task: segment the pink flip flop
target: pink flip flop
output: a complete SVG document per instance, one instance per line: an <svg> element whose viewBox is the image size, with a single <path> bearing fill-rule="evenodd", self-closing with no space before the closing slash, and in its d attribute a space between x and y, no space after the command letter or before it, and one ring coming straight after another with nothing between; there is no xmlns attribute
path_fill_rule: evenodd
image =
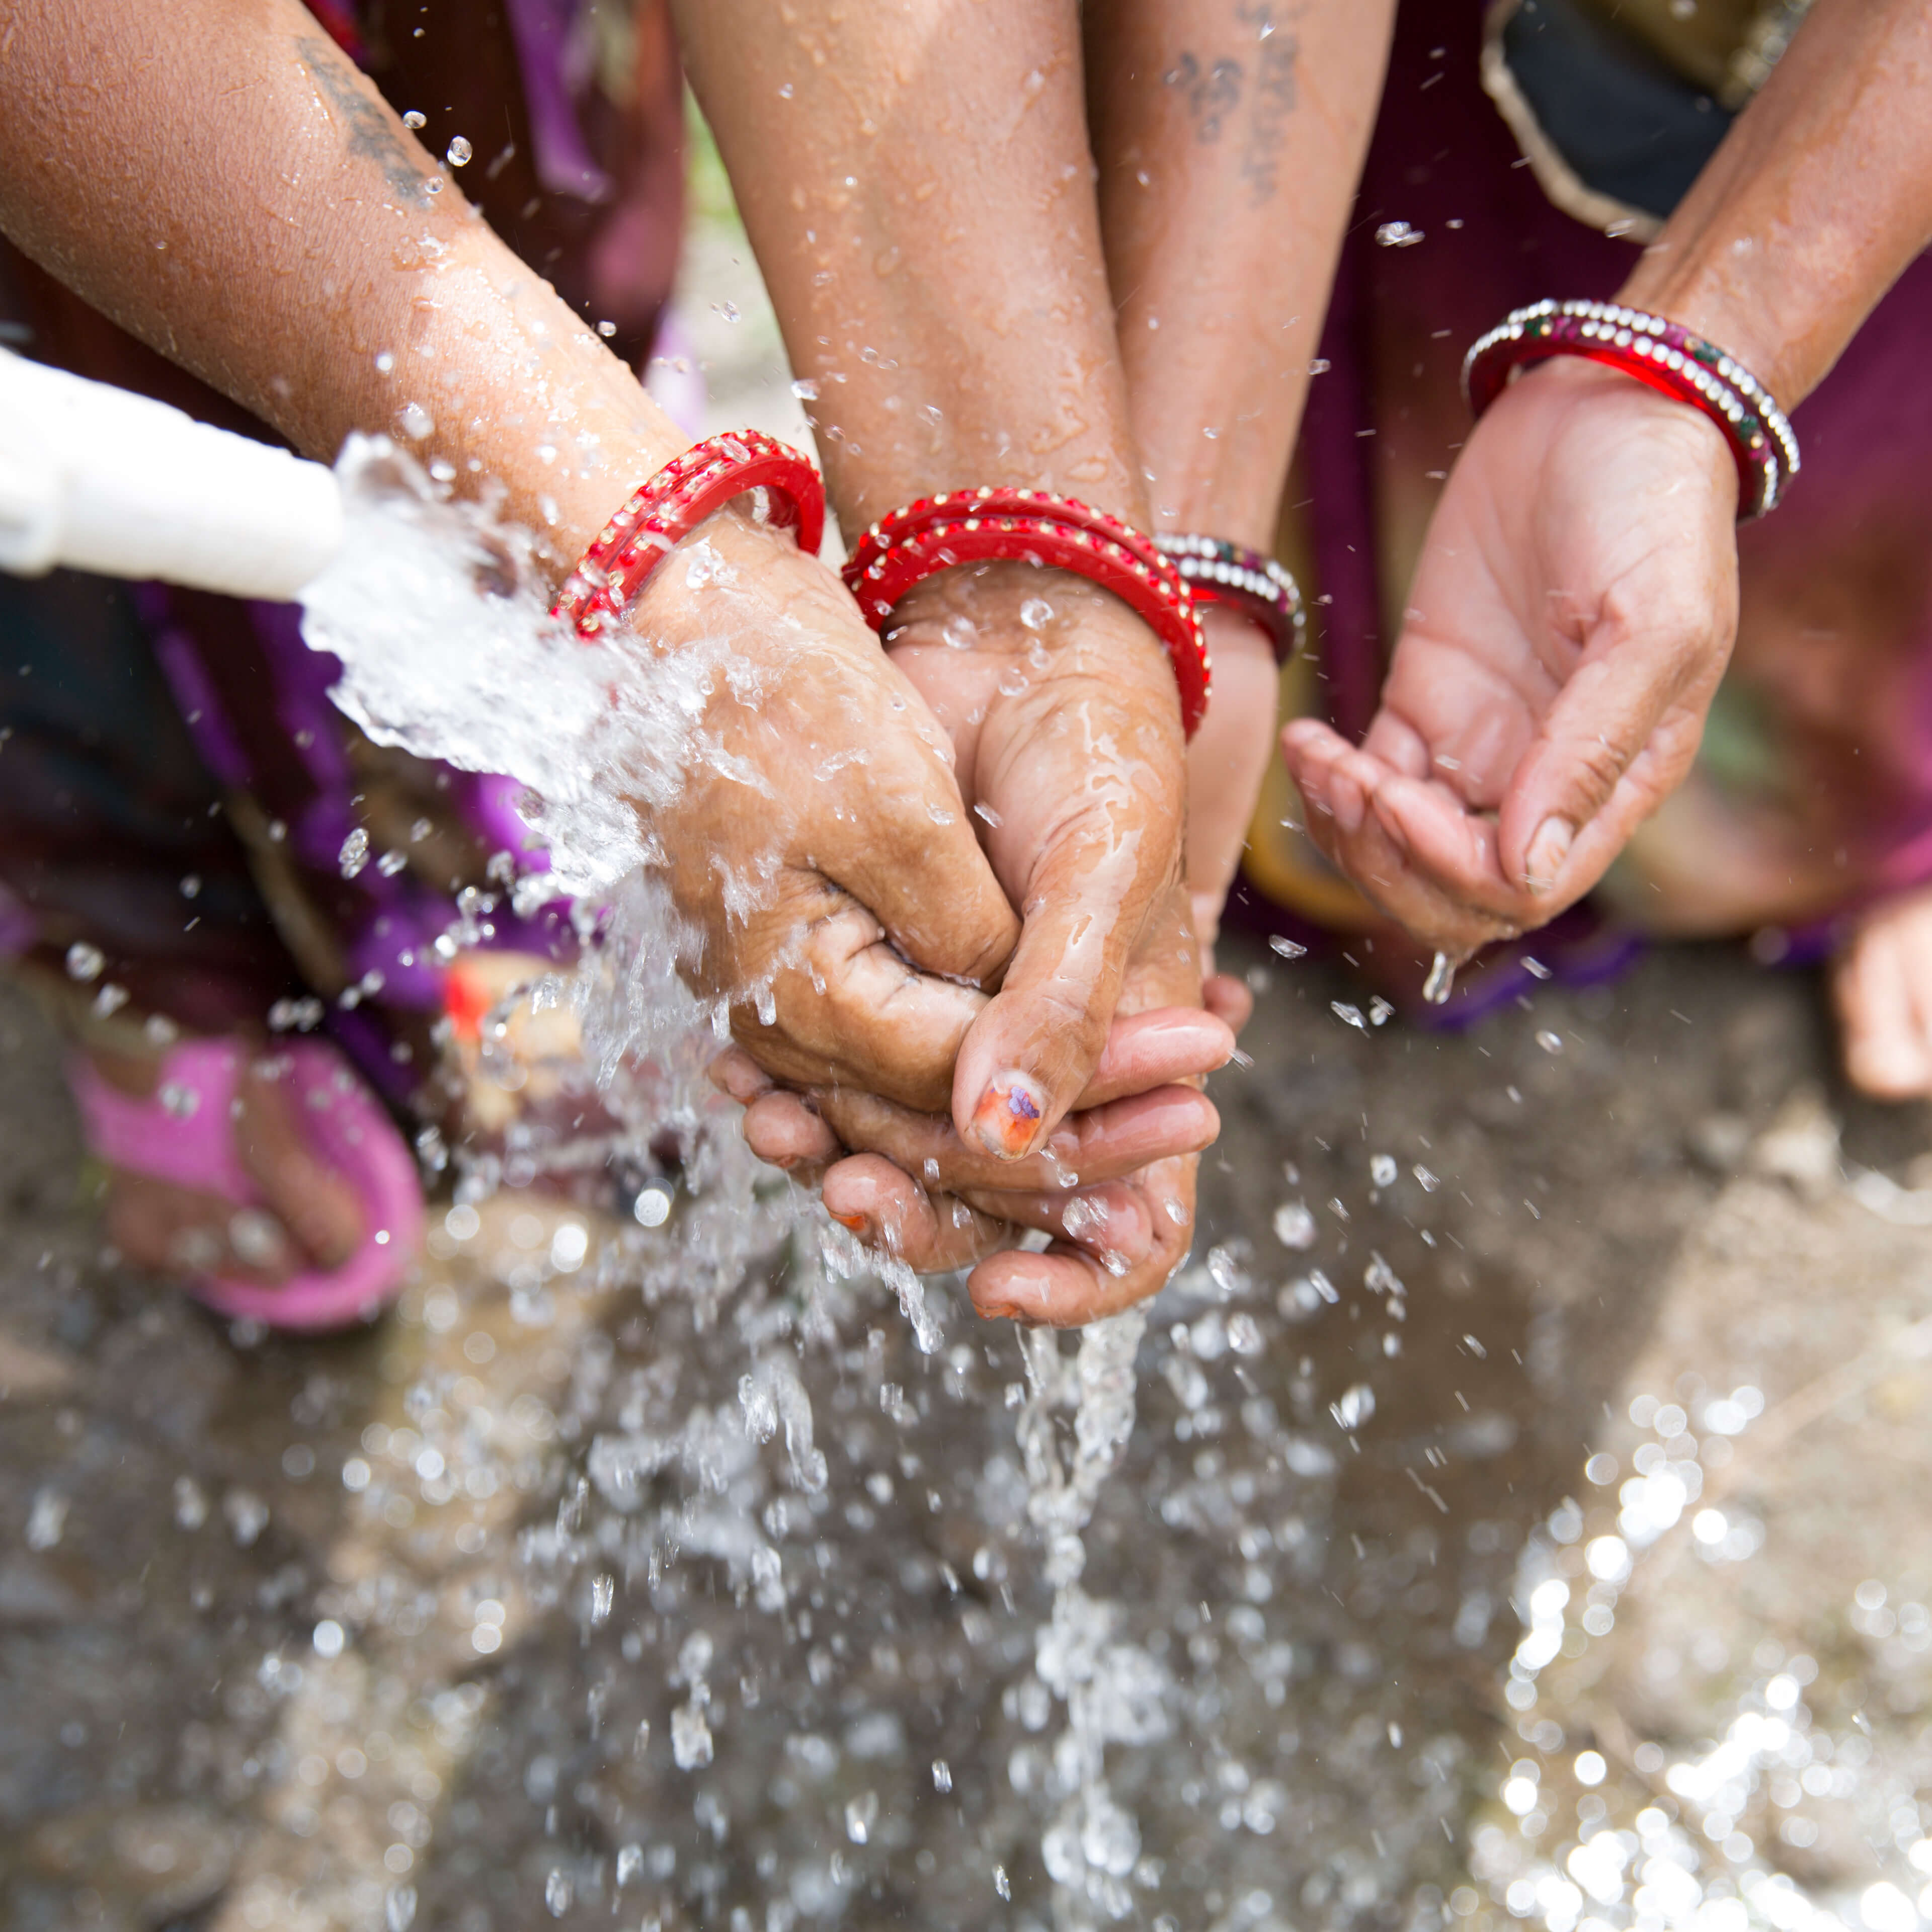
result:
<svg viewBox="0 0 1932 1932"><path fill-rule="evenodd" d="M277 1046L263 1061L293 1084L304 1138L316 1156L352 1186L368 1228L362 1244L339 1269L298 1274L277 1288L208 1276L196 1281L190 1292L217 1312L288 1330L320 1330L352 1324L395 1295L420 1244L424 1214L414 1160L394 1125L341 1054L324 1042L300 1040ZM115 1089L82 1058L73 1060L68 1075L90 1147L115 1167L248 1207L263 1206L265 1198L238 1156L233 1139L234 1106L248 1049L232 1040L196 1040L179 1043L167 1051L153 1095L139 1100Z"/></svg>

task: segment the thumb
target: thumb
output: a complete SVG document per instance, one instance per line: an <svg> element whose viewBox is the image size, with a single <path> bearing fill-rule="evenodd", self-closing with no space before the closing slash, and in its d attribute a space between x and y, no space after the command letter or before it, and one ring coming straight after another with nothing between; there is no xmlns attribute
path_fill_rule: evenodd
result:
<svg viewBox="0 0 1932 1932"><path fill-rule="evenodd" d="M1538 734L1512 773L1501 802L1497 824L1497 856L1509 881L1540 898L1552 895L1580 839L1594 848L1616 843L1686 768L1696 749L1703 706L1684 702L1708 652L1695 640L1670 638L1646 642L1624 641L1588 651L1545 716Z"/></svg>
<svg viewBox="0 0 1932 1932"><path fill-rule="evenodd" d="M848 795L821 820L819 869L872 912L904 959L927 972L980 985L995 982L1020 937L1020 922L981 849L951 772L917 743L874 750L856 800Z"/></svg>
<svg viewBox="0 0 1932 1932"><path fill-rule="evenodd" d="M1001 990L968 1029L956 1065L952 1096L953 1121L962 1137L1004 1159L1016 1159L1037 1148L1079 1098L1101 1062L1132 957L1148 924L1149 896L1115 842L1084 832L1065 838L1042 856L1028 902L1026 920ZM1162 1004L1198 1004L1198 952L1178 892L1174 892L1174 949L1185 985L1166 989Z"/></svg>

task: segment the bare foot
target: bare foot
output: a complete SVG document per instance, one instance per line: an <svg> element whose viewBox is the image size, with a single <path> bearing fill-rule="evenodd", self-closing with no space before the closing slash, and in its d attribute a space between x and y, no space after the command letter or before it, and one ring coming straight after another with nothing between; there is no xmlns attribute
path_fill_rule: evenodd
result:
<svg viewBox="0 0 1932 1932"><path fill-rule="evenodd" d="M1932 1096L1932 889L1923 889L1882 902L1868 910L1832 968L1832 992L1840 1027L1847 1077L1862 1090L1879 1099L1900 1101Z"/></svg>
<svg viewBox="0 0 1932 1932"><path fill-rule="evenodd" d="M241 1208L217 1196L118 1168L112 1170L106 1211L110 1238L132 1263L156 1273L213 1275L265 1286L278 1286L299 1272L339 1267L354 1252L363 1237L362 1209L352 1186L314 1156L301 1132L290 1084L251 1064L239 1083L234 1132L237 1155L264 1197L264 1204ZM152 1092L158 1064L97 1052L91 1058L103 1078L124 1091L142 1096Z"/></svg>

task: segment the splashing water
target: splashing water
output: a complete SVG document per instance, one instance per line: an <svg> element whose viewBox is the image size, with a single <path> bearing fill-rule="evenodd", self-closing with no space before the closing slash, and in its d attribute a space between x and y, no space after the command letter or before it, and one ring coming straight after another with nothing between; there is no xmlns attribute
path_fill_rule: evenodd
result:
<svg viewBox="0 0 1932 1932"><path fill-rule="evenodd" d="M1447 1004L1453 992L1457 964L1452 956L1439 951L1435 953L1423 989L1423 998L1427 1004L1440 1006Z"/></svg>

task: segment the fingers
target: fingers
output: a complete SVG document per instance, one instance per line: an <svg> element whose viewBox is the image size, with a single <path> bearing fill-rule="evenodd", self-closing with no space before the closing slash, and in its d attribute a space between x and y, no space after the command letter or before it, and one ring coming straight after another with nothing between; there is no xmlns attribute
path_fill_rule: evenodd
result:
<svg viewBox="0 0 1932 1932"><path fill-rule="evenodd" d="M138 1174L116 1171L107 1204L106 1226L112 1244L135 1265L161 1273L216 1276L266 1287L278 1286L310 1262L274 1216L260 1208L237 1208L232 1202Z"/></svg>
<svg viewBox="0 0 1932 1932"><path fill-rule="evenodd" d="M902 1260L919 1273L934 1273L967 1268L1011 1238L1011 1231L1001 1220L976 1212L956 1196L933 1196L890 1162L876 1155L859 1155L839 1162L826 1172L822 1193L828 1211L868 1246Z"/></svg>
<svg viewBox="0 0 1932 1932"><path fill-rule="evenodd" d="M1237 1036L1252 1016L1255 1004L1254 996L1245 982L1226 973L1214 973L1203 982L1203 1000L1207 1010L1222 1022Z"/></svg>
<svg viewBox="0 0 1932 1932"><path fill-rule="evenodd" d="M1091 1077L1075 1103L1078 1109L1088 1109L1107 1101L1207 1075L1226 1064L1234 1050L1234 1028L1223 1016L1192 1007L1169 1007L1114 1018Z"/></svg>
<svg viewBox="0 0 1932 1932"><path fill-rule="evenodd" d="M1149 1246L1142 1258L1126 1268L1112 1267L1084 1249L1064 1240L1040 1254L1009 1249L982 1260L969 1278L968 1289L981 1315L1058 1326L1079 1325L1132 1305L1158 1292L1185 1258L1192 1235L1196 1159L1189 1157L1153 1163L1137 1180L1137 1190L1149 1205Z"/></svg>
<svg viewBox="0 0 1932 1932"><path fill-rule="evenodd" d="M862 784L842 789L838 811L821 814L820 868L872 913L903 958L928 972L979 985L995 984L1019 937L1020 923L980 847L952 774L915 740L865 748Z"/></svg>
<svg viewBox="0 0 1932 1932"><path fill-rule="evenodd" d="M339 1268L357 1250L364 1233L362 1206L352 1184L315 1156L302 1132L290 1083L266 1076L251 1066L244 1072L240 1086L241 1111L236 1124L236 1148L243 1166L261 1192L268 1214L280 1224L273 1244L279 1244L283 1228L302 1252L296 1259L326 1268ZM246 1222L235 1245L246 1249L251 1233L260 1233L261 1255L267 1257L272 1244L265 1231L252 1230ZM256 1266L286 1266L280 1256L273 1264L258 1259Z"/></svg>
<svg viewBox="0 0 1932 1932"><path fill-rule="evenodd" d="M1587 863L1607 844L1613 856L1636 820L1680 781L1695 756L1705 712L1729 652L1729 636L1720 640L1707 633L1594 645L1550 708L1538 737L1516 769L1502 799L1497 828L1499 862L1511 881L1538 898L1574 897L1600 872Z"/></svg>
<svg viewBox="0 0 1932 1932"><path fill-rule="evenodd" d="M1104 1104L1066 1118L1035 1154L1010 1160L988 1152L977 1138L962 1138L950 1119L899 1108L872 1094L820 1089L812 1096L824 1120L848 1149L881 1154L904 1171L954 1191L1062 1192L1129 1175L1150 1161L1204 1150L1219 1133L1219 1113L1204 1095L1186 1086L1172 1085Z"/></svg>
<svg viewBox="0 0 1932 1932"><path fill-rule="evenodd" d="M1148 902L1112 834L1090 826L1042 856L1027 903L1027 920L1000 992L969 1028L955 1069L951 1108L960 1131L1002 1158L1018 1158L1038 1146L1073 1106L1097 1067Z"/></svg>
<svg viewBox="0 0 1932 1932"><path fill-rule="evenodd" d="M957 1054L973 1019L986 1005L985 995L916 970L887 942L872 914L836 890L819 885L814 917L795 902L781 908L779 916L806 927L802 958L776 973L763 997L741 998L731 1010L733 1035L766 1073L796 1085L848 1084L874 1091L910 1107L939 1112L949 1104Z"/></svg>
<svg viewBox="0 0 1932 1932"><path fill-rule="evenodd" d="M1306 805L1306 830L1318 848L1380 908L1426 944L1459 957L1519 929L1522 923L1547 916L1503 876L1495 855L1493 827L1444 788L1405 776L1315 722L1304 720L1283 732L1284 752Z"/></svg>

